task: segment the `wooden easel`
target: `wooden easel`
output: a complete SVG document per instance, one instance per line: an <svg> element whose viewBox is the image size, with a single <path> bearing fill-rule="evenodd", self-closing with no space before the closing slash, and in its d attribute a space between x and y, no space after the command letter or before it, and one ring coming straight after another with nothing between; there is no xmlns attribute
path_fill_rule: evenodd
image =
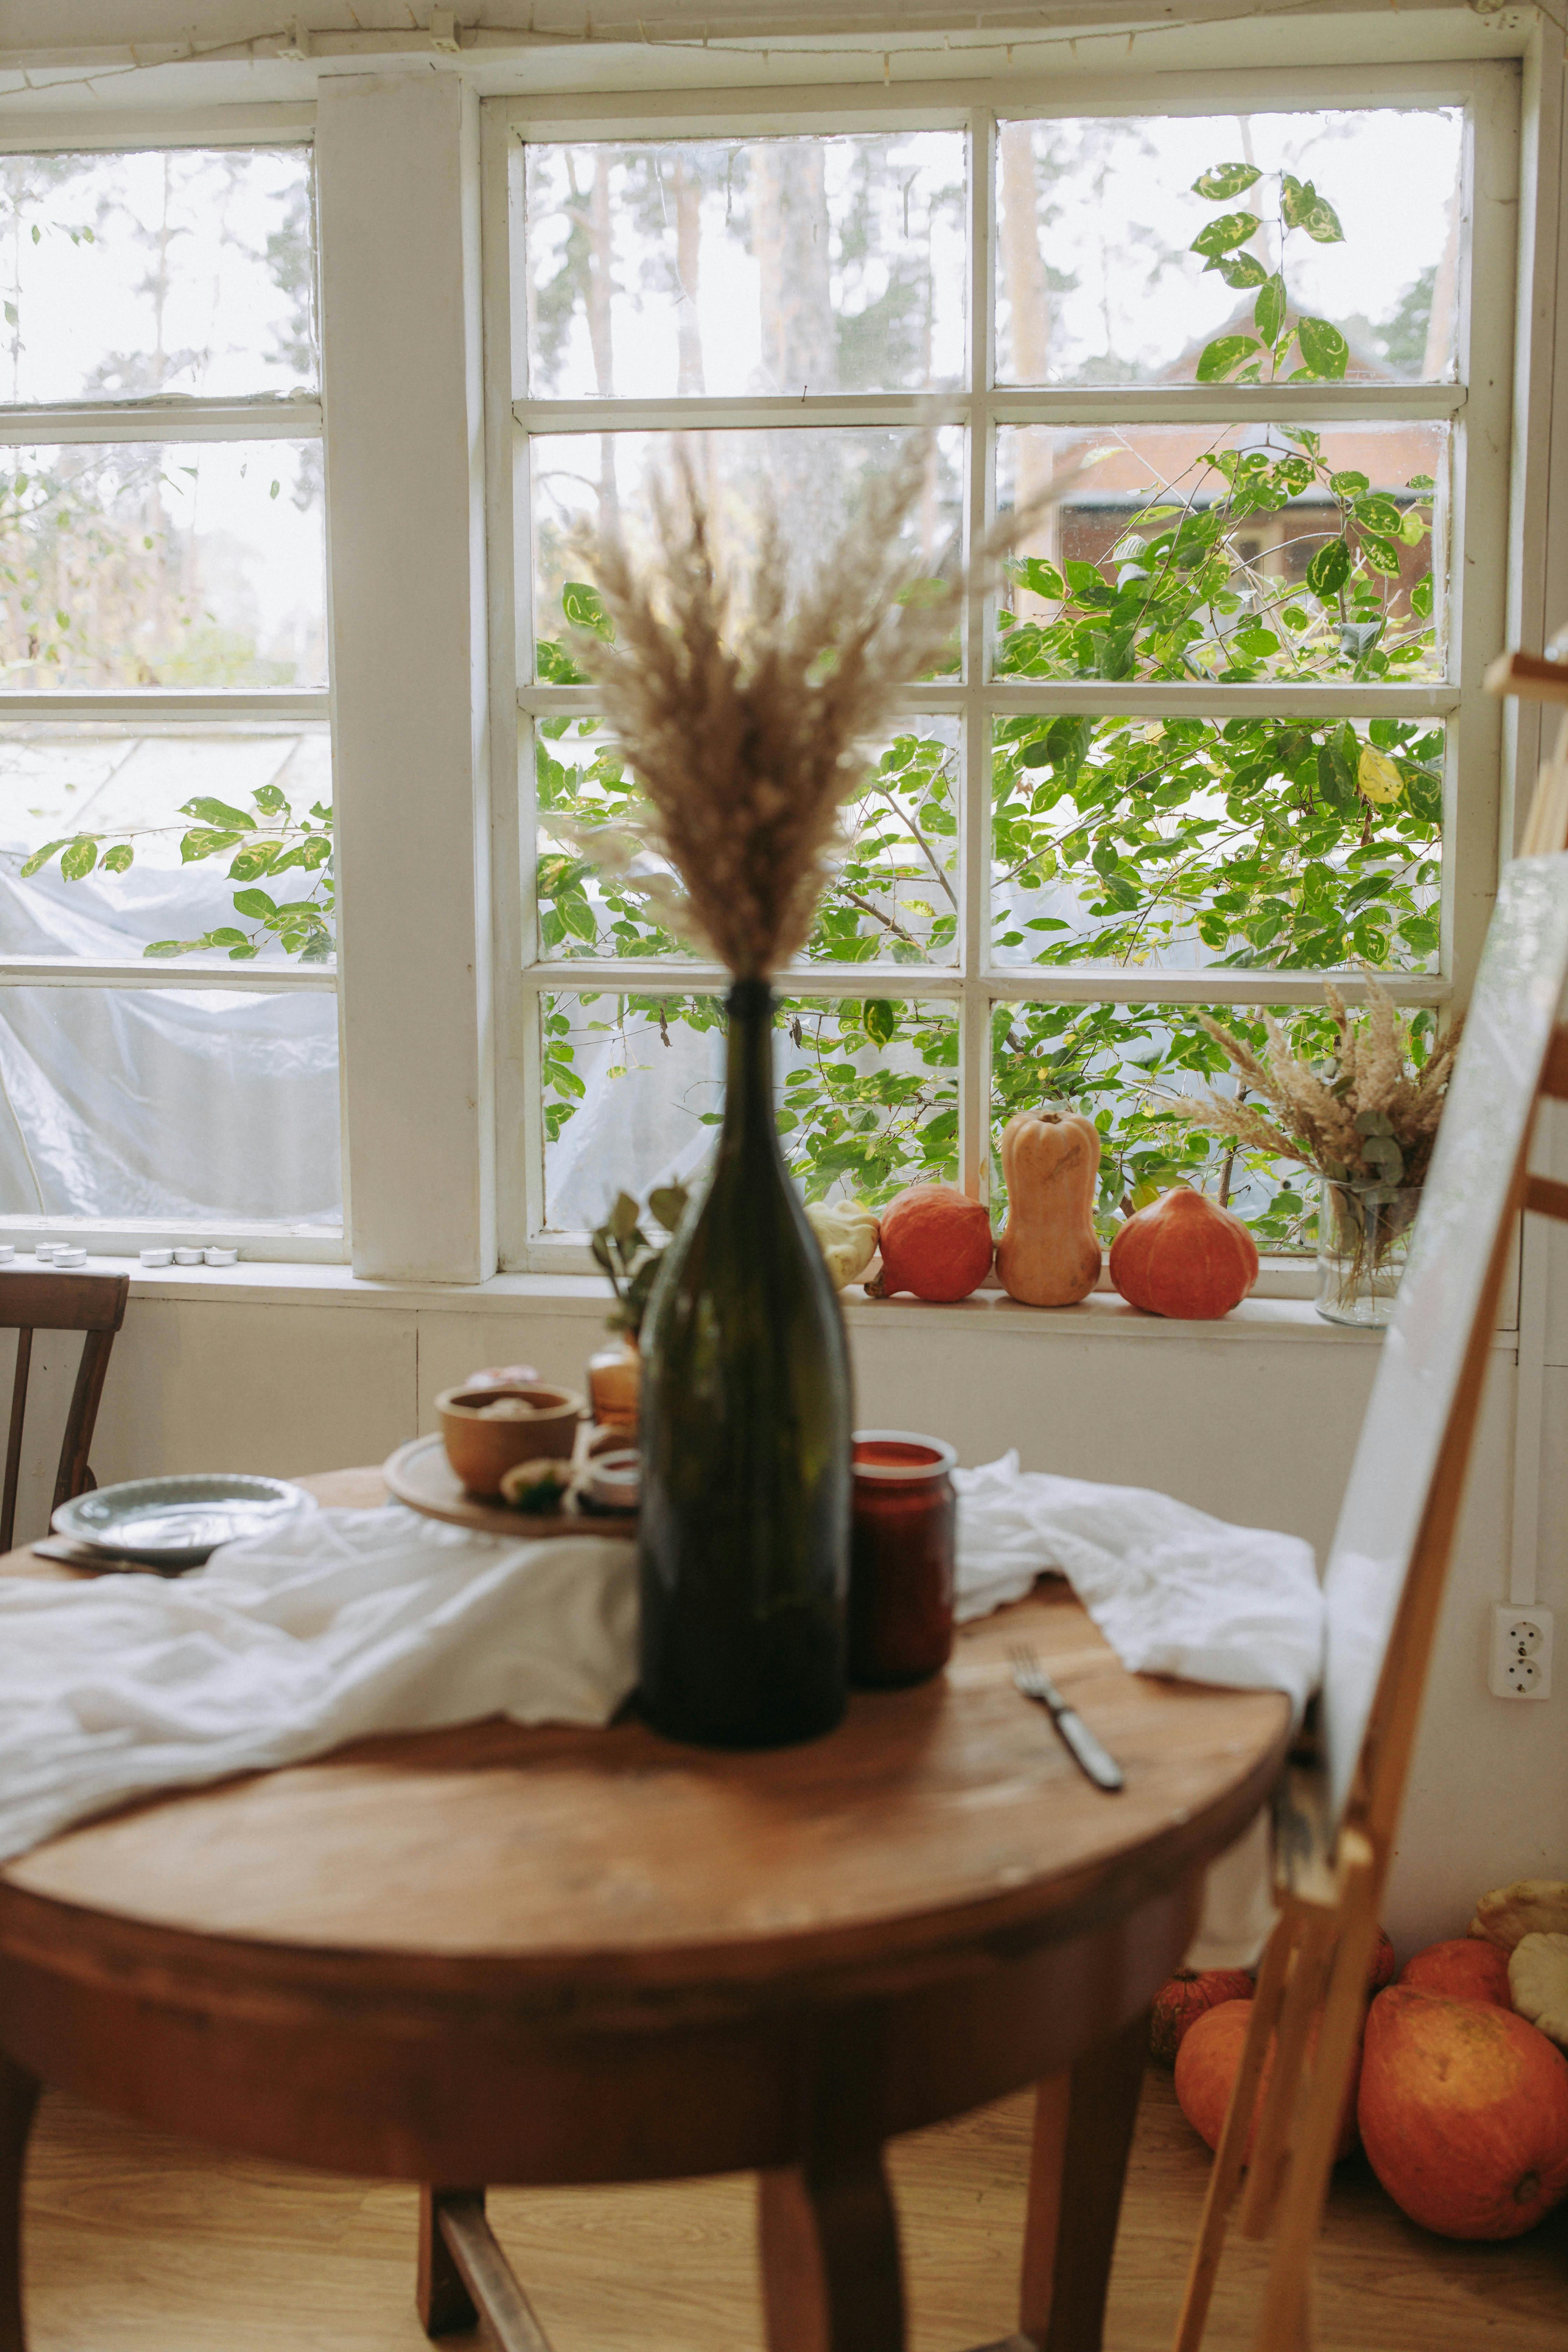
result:
<svg viewBox="0 0 1568 2352"><path fill-rule="evenodd" d="M1348 1793L1336 1822L1328 1770L1321 1755L1292 1765L1275 1810L1276 1892L1280 1914L1259 1969L1249 2028L1210 2181L1176 2333L1174 2352L1199 2352L1233 2200L1246 2166L1248 2177L1237 2223L1243 2237L1275 2239L1255 2339L1256 2352L1310 2352L1311 2271L1363 2009L1365 1988L1467 1475L1498 1305L1517 1215L1524 1209L1568 1220L1568 1186L1530 1175L1527 1163L1539 1101L1568 1098L1568 1024L1546 1033L1538 1079L1524 1108L1462 1353L1459 1359ZM1568 845L1568 708L1553 754L1542 767L1521 847L1521 859L1552 859ZM1492 665L1488 688L1568 704L1568 665L1515 653ZM1258 2095L1271 2040L1276 2044L1266 2091Z"/></svg>

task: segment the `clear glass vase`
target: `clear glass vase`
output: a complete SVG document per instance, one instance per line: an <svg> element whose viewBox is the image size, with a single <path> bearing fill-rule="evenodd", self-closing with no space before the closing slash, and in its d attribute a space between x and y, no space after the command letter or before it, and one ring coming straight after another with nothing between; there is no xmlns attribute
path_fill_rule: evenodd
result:
<svg viewBox="0 0 1568 2352"><path fill-rule="evenodd" d="M1384 1328L1391 1319L1421 1198L1420 1187L1401 1188L1371 1199L1351 1186L1321 1177L1316 1310L1324 1319L1362 1328Z"/></svg>

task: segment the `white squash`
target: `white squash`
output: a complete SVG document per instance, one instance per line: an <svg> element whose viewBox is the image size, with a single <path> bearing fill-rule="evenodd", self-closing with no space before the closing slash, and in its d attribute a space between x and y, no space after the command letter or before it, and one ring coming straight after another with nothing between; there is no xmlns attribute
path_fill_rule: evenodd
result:
<svg viewBox="0 0 1568 2352"><path fill-rule="evenodd" d="M1526 1879L1492 1891L1481 1897L1468 1932L1511 1951L1527 1933L1568 1934L1568 1882Z"/></svg>
<svg viewBox="0 0 1568 2352"><path fill-rule="evenodd" d="M808 1203L805 1213L820 1244L835 1287L841 1290L866 1272L876 1254L879 1243L879 1220L873 1212L854 1202Z"/></svg>
<svg viewBox="0 0 1568 2352"><path fill-rule="evenodd" d="M1511 1953L1509 1961L1510 1991L1514 2010L1558 2043L1568 2047L1568 1933L1533 1931L1523 1936Z"/></svg>

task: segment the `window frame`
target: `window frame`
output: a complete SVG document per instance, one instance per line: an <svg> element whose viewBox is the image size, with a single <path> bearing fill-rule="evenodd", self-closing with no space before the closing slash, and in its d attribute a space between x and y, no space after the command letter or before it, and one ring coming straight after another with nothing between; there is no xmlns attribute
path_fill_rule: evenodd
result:
<svg viewBox="0 0 1568 2352"><path fill-rule="evenodd" d="M323 439L323 404L320 387L313 393L86 400L58 404L0 404L0 446ZM105 120L72 116L0 121L0 154L126 153L183 149L310 149L314 215L314 107L229 107ZM322 688L134 688L39 690L0 688L0 722L41 719L135 725L152 720L161 730L246 719L331 725L331 683ZM346 1057L337 959L313 965L193 964L131 956L100 960L0 955L0 989L94 986L114 990L232 992L256 993L331 992L338 1001L340 1068ZM247 1259L343 1264L350 1249L347 1150L343 1149L342 1227L326 1232L231 1219L200 1223L57 1217L0 1212L0 1238L49 1237L84 1242L97 1253L120 1255L197 1239L205 1245L242 1247Z"/></svg>
<svg viewBox="0 0 1568 2352"><path fill-rule="evenodd" d="M658 977L686 994L722 988L722 969L701 962L547 957L541 951L532 892L534 821L531 720L595 709L595 690L534 681L529 440L531 432L927 422L967 428L965 541L991 523L996 428L1010 424L1321 422L1444 418L1453 431L1447 678L1423 684L1206 687L996 679L989 676L991 606L972 608L963 684L910 689L906 710L960 717L963 752L957 952L953 966L794 964L778 984L796 997L877 994L959 1005L959 1178L984 1200L991 1165L990 1012L1006 1001L1319 1003L1322 976L1314 971L1107 972L990 963L989 845L991 722L1006 712L1443 717L1447 722L1440 948L1436 974L1388 974L1389 992L1405 1006L1465 1003L1496 889L1504 779L1502 712L1479 688L1508 624L1517 293L1530 257L1517 239L1523 89L1515 60L1444 64L1121 73L1070 84L1020 76L950 86L940 104L910 89L724 89L494 99L484 104L482 156L491 629L491 711L499 1133L521 1133L521 1166L501 1163L497 1226L502 1268L534 1273L585 1270L584 1240L546 1231L540 1002L547 992L647 988ZM994 383L997 121L1346 106L1368 101L1467 109L1461 205L1468 233L1453 384L1014 389ZM510 252L523 232L522 163L528 142L845 131L854 129L965 129L970 149L967 381L957 394L561 400L531 396L524 328L512 313Z"/></svg>

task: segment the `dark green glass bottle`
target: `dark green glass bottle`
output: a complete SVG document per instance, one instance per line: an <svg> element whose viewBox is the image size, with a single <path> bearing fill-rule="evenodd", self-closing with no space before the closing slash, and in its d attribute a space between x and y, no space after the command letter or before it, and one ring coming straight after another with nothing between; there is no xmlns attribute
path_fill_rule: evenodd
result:
<svg viewBox="0 0 1568 2352"><path fill-rule="evenodd" d="M642 1337L640 1551L642 1711L668 1737L735 1748L780 1745L826 1732L840 1720L846 1702L846 1606L849 1553L851 1392L847 1349L837 1293L786 1170L774 1125L772 1082L773 996L764 982L742 981L730 991L725 1115L710 1182L666 1253Z"/></svg>

